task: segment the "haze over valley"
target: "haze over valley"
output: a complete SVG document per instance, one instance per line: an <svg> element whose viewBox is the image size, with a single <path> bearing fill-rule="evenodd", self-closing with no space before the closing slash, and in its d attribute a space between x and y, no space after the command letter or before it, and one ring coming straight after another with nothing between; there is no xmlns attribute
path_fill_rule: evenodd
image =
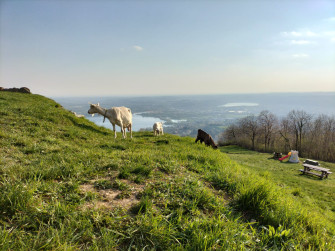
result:
<svg viewBox="0 0 335 251"><path fill-rule="evenodd" d="M112 129L112 125L106 120L104 124L102 116L91 117L87 112L90 103L100 103L101 107L108 108L115 106L125 106L131 108L134 115L134 130L137 131L141 129L152 130L153 123L157 121L163 121L166 132L183 136L195 136L199 128L206 130L216 139L226 126L236 119L252 114L256 115L263 110L268 110L280 117L286 116L291 110L303 110L315 116L322 114L331 115L335 115L335 93L273 93L269 94L238 94L214 95L163 96L131 97L55 97L54 99L61 104L67 109L83 115L90 120L97 124Z"/></svg>

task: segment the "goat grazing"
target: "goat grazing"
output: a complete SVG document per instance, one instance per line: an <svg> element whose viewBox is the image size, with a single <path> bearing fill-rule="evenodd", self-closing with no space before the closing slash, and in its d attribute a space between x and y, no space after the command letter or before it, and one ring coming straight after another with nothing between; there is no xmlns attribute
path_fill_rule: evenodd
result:
<svg viewBox="0 0 335 251"><path fill-rule="evenodd" d="M115 124L116 125L120 126L123 138L126 138L126 130L127 128L130 132L130 136L132 139L132 113L130 109L126 107L113 107L109 109L107 109L100 107L99 103L97 104L90 104L90 108L88 111L89 114L92 114L92 116L96 113L98 113L104 116L104 121L103 119L104 122L107 117L113 126L113 130L116 138L117 136L115 128Z"/></svg>
<svg viewBox="0 0 335 251"><path fill-rule="evenodd" d="M196 144L200 139L200 143L203 143L204 142L206 146L212 146L212 148L216 149L218 148L211 136L212 135L210 135L204 131L200 129L198 131L197 137L195 141Z"/></svg>

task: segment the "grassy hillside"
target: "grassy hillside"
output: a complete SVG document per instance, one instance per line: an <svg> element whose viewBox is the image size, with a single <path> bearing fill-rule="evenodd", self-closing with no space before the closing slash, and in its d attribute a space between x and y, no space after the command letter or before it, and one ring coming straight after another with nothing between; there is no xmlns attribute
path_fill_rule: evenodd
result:
<svg viewBox="0 0 335 251"><path fill-rule="evenodd" d="M83 118L77 118L53 101L42 96L0 92L0 250L10 250L55 249L59 250L98 249L106 250L119 249L197 250L216 249L228 250L245 249L304 249L327 250L334 249L334 223L324 216L325 207L303 202L301 198L259 171L237 163L225 154L195 143L194 139L168 135L155 137L149 132L134 133L134 139L121 140L121 132L115 140L112 131L99 127Z"/></svg>

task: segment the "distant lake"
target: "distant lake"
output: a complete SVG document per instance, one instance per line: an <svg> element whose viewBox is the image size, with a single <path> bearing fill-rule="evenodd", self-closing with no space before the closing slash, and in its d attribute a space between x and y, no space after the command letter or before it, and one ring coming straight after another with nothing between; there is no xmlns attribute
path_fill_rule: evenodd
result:
<svg viewBox="0 0 335 251"><path fill-rule="evenodd" d="M134 131L138 131L141 129L147 129L152 130L153 124L156 122L162 122L162 123L166 122L158 118L152 117L144 117L138 114L133 114L133 123L132 130ZM109 120L106 118L105 122L103 124L103 116L97 114L93 117L90 115L85 115L86 118L91 121L98 125L106 128L113 129L113 127ZM120 131L120 129L117 125L115 130Z"/></svg>
<svg viewBox="0 0 335 251"><path fill-rule="evenodd" d="M220 107L239 107L248 106L246 107L251 106L257 106L260 104L254 103L227 103L227 104L219 106Z"/></svg>

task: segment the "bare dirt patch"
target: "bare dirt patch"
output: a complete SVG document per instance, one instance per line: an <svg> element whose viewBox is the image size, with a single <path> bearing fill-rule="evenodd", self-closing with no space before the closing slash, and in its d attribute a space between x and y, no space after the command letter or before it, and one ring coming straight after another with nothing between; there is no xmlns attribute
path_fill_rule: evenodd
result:
<svg viewBox="0 0 335 251"><path fill-rule="evenodd" d="M134 205L139 202L139 193L143 191L145 185L140 185L132 182L128 180L121 180L129 186L129 191L127 192L127 196L123 196L124 192L116 189L96 189L93 184L96 180L92 180L87 183L80 185L80 190L84 193L92 192L98 194L98 199L88 202L84 204L83 209L88 208L93 208L97 209L102 208L110 209L117 208L123 208L124 210L128 210Z"/></svg>
<svg viewBox="0 0 335 251"><path fill-rule="evenodd" d="M84 184L80 185L80 190L84 193L90 192L94 192L95 190L92 184Z"/></svg>

